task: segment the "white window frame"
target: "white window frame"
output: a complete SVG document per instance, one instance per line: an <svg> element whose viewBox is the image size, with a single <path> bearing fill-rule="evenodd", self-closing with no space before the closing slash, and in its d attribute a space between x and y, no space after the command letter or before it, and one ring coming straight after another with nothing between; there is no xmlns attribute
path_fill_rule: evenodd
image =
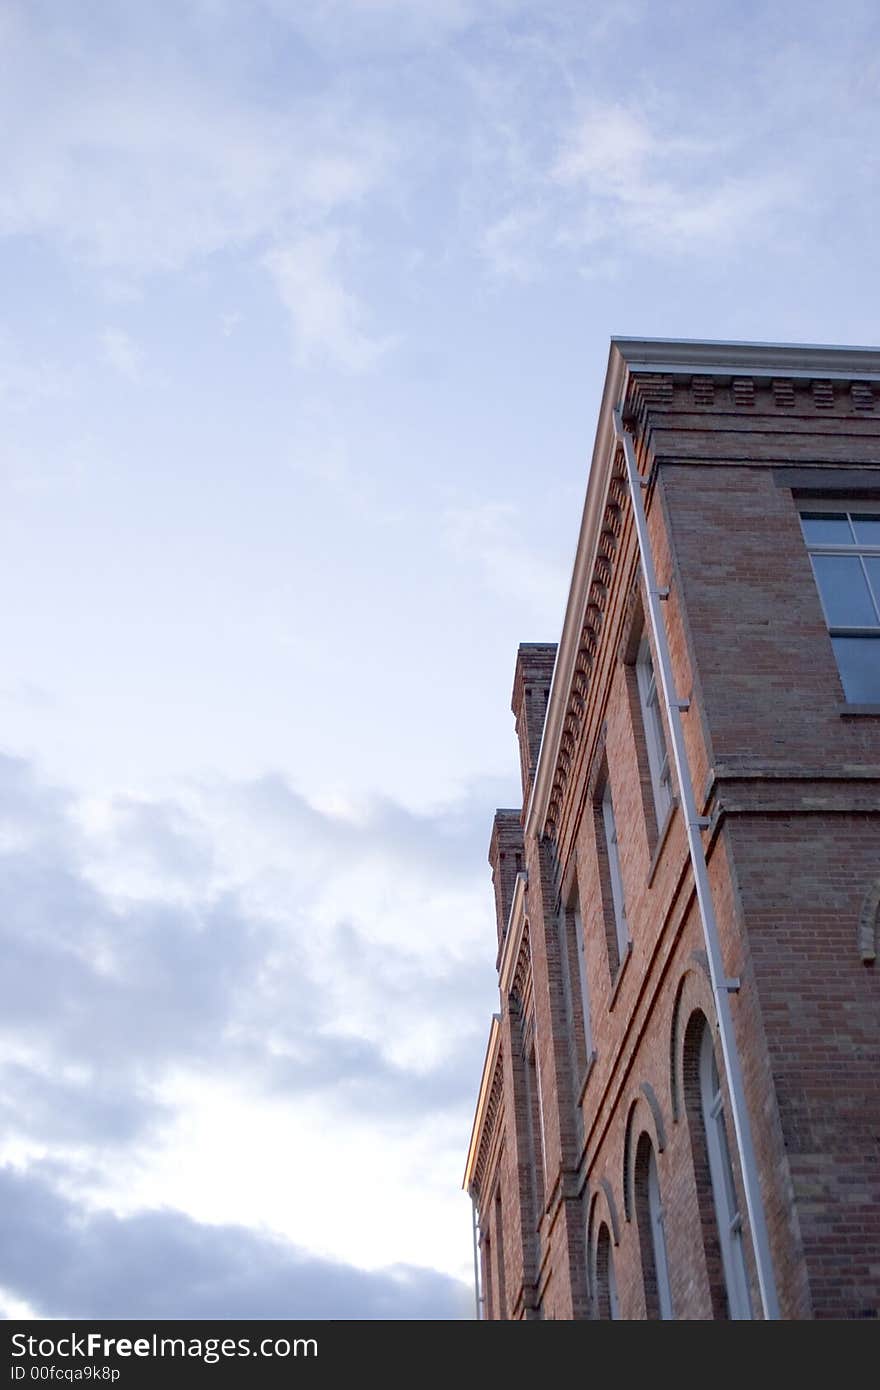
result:
<svg viewBox="0 0 880 1390"><path fill-rule="evenodd" d="M711 1030L708 1023L704 1027L700 1046L699 1063L700 1095L706 1138L713 1200L719 1237L730 1320L749 1320L753 1317L743 1245L743 1221L738 1202L726 1131L722 1091Z"/></svg>
<svg viewBox="0 0 880 1390"><path fill-rule="evenodd" d="M626 918L623 884L619 853L617 829L612 796L610 778L606 777L602 797L601 806L612 895L612 901L618 950L618 965L622 964L630 943Z"/></svg>
<svg viewBox="0 0 880 1390"><path fill-rule="evenodd" d="M613 1250L613 1243L609 1233L608 1242L608 1265L607 1269L608 1281L609 1316L611 1320L620 1320L620 1307L615 1270Z"/></svg>
<svg viewBox="0 0 880 1390"><path fill-rule="evenodd" d="M671 769L659 701L659 695L649 638L645 634L640 641L636 659L636 673L658 831L662 828L671 806L673 797L671 775Z"/></svg>
<svg viewBox="0 0 880 1390"><path fill-rule="evenodd" d="M650 1145L647 1178L647 1193L650 1230L661 1320L674 1320L665 1235L664 1216L660 1192L658 1169L653 1145Z"/></svg>
<svg viewBox="0 0 880 1390"><path fill-rule="evenodd" d="M804 532L804 541L810 558L817 590L830 637L859 638L880 642L880 604L873 597L873 587L864 566L864 557L880 557L880 546L856 541L854 533L852 543L824 543L808 540ZM870 627L848 626L831 623L825 606L825 602L812 558L823 555L855 556L860 559L864 576L877 614L877 623ZM803 518L805 513L826 513L846 516L880 514L880 499L836 498L810 499L798 498L798 512L803 532Z"/></svg>

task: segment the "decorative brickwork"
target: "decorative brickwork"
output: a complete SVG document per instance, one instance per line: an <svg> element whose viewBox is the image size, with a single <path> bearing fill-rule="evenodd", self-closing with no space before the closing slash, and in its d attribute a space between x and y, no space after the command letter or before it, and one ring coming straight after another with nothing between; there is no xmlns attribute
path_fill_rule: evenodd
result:
<svg viewBox="0 0 880 1390"><path fill-rule="evenodd" d="M736 407L752 408L755 404L755 386L753 378L741 378L733 380L732 387L733 400Z"/></svg>
<svg viewBox="0 0 880 1390"><path fill-rule="evenodd" d="M793 409L795 405L795 393L793 380L787 379L775 379L772 384L775 404L778 409Z"/></svg>

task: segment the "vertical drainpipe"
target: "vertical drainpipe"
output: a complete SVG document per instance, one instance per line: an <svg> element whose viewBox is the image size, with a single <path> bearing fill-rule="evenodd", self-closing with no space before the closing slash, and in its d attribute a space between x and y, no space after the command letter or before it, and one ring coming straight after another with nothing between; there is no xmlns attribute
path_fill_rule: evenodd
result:
<svg viewBox="0 0 880 1390"><path fill-rule="evenodd" d="M476 1199L472 1195L472 1228L474 1271L475 1309L476 1320L481 1320L483 1300L480 1285L479 1257L478 1248L479 1243L477 1209Z"/></svg>
<svg viewBox="0 0 880 1390"><path fill-rule="evenodd" d="M688 701L680 698L674 687L668 643L659 601L669 594L658 589L647 525L642 490L647 484L638 471L633 441L623 424L619 407L612 412L616 438L623 448L647 596L650 622L657 654L661 687L670 733L704 938L730 1096L732 1113L764 1315L768 1321L780 1318L779 1306L751 1128L728 995L738 989L740 981L726 979L701 832L709 824L706 818L698 816L684 740L681 712L689 708Z"/></svg>

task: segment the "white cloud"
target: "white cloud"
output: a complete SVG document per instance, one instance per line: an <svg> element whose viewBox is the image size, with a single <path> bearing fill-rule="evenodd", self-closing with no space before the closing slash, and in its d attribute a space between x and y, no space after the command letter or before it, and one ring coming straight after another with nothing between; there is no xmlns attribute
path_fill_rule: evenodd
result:
<svg viewBox="0 0 880 1390"><path fill-rule="evenodd" d="M481 238L481 249L494 274L526 283L537 278L544 265L544 260L536 243L536 233L546 233L546 210L541 206L523 206L515 209L487 227Z"/></svg>
<svg viewBox="0 0 880 1390"><path fill-rule="evenodd" d="M457 1187L492 978L483 847L490 802L477 797L424 816L383 800L337 815L317 810L280 778L190 787L161 802L120 794L81 801L38 784L24 761L0 758L0 886L9 908L0 924L5 965L0 984L0 1162L16 1162L31 1173L44 1158L65 1166L64 1192L87 1208L130 1216L160 1205L209 1223L235 1222L272 1230L310 1250L368 1267L404 1261L467 1276L467 1211ZM327 1181L344 1181L353 1145L359 1153L359 1181L374 1194L356 1222L304 1201L319 1171Z"/></svg>
<svg viewBox="0 0 880 1390"><path fill-rule="evenodd" d="M64 368L48 358L36 361L26 361L22 344L13 340L10 335L0 330L0 406L7 411L24 412L40 407L48 400L71 399L75 390L75 374L72 368Z"/></svg>
<svg viewBox="0 0 880 1390"><path fill-rule="evenodd" d="M281 235L304 217L323 217L362 198L381 179L389 145L372 122L355 120L342 99L329 92L324 103L295 102L281 115L263 110L245 98L230 100L193 71L147 72L130 52L121 56L121 72L99 53L79 82L67 77L40 121L24 128L14 151L7 151L5 175L0 191L0 233L41 235L113 273L177 269L194 258ZM24 63L37 90L52 80L50 61L38 62L28 42Z"/></svg>
<svg viewBox="0 0 880 1390"><path fill-rule="evenodd" d="M361 53L375 49L390 51L424 48L445 40L453 40L462 33L480 24L503 22L527 8L528 0L314 0L305 6L300 0L261 0L272 14L288 23L317 47L334 52L355 49Z"/></svg>
<svg viewBox="0 0 880 1390"><path fill-rule="evenodd" d="M579 202L560 218L558 240L564 244L587 247L623 237L656 254L683 251L709 254L757 226L766 225L766 219L793 201L799 184L792 175L760 171L731 175L729 153L724 140L684 138L655 129L641 111L617 105L593 111L581 118L563 142L549 174L552 181L575 195Z"/></svg>
<svg viewBox="0 0 880 1390"><path fill-rule="evenodd" d="M398 1263L370 1274L348 1262L323 1259L295 1244L229 1223L203 1225L164 1205L122 1217L112 1211L89 1208L68 1191L70 1173L64 1166L44 1164L24 1173L12 1167L0 1168L0 1231L7 1288L0 1290L0 1314L10 1317L103 1318L278 1318L427 1319L472 1317L472 1295L466 1284L427 1268ZM230 1137L228 1124L217 1133L217 1148L222 1151ZM347 1208L354 1213L370 1204L353 1200ZM245 1185L254 1183L254 1173L243 1174ZM342 1188L351 1188L350 1167ZM316 1202L319 1214L327 1203Z"/></svg>
<svg viewBox="0 0 880 1390"><path fill-rule="evenodd" d="M356 297L344 287L339 268L340 236L330 230L303 236L266 255L264 263L275 281L280 296L290 316L294 334L296 362L303 366L315 359L323 359L354 372L364 371L374 366L393 344L394 339L373 337L363 325L364 311Z"/></svg>
<svg viewBox="0 0 880 1390"><path fill-rule="evenodd" d="M555 559L551 561L535 552L518 523L518 513L512 505L500 503L485 503L448 509L443 516L443 527L447 543L460 562L477 568L486 584L496 593L522 603L525 612L536 615L553 629L558 625L567 590L568 570L563 563Z"/></svg>
<svg viewBox="0 0 880 1390"><path fill-rule="evenodd" d="M126 331L116 328L105 328L101 335L101 341L103 357L113 370L130 382L136 384L142 380L143 372L143 353L132 337Z"/></svg>
<svg viewBox="0 0 880 1390"><path fill-rule="evenodd" d="M565 141L551 171L551 177L563 184L570 185L584 182L600 190L625 191L631 180L640 174L646 157L657 149L657 141L644 119L634 113L618 106L605 108L582 119Z"/></svg>
<svg viewBox="0 0 880 1390"><path fill-rule="evenodd" d="M385 120L358 108L347 84L329 75L317 89L311 80L284 92L284 102L263 100L254 90L251 66L260 56L242 43L236 69L203 67L183 43L157 52L112 39L113 29L77 32L39 19L22 6L8 17L6 80L0 93L0 119L19 133L5 150L0 195L0 237L34 236L101 274L108 298L132 297L146 275L179 271L222 251L259 258L268 246L278 247L276 280L288 306L294 301L302 357L315 351L356 370L373 360L383 346L359 326L359 308L332 265L336 234L329 230L330 220L353 210L384 186L395 158L395 144ZM141 369L133 342L112 327L104 335L104 354L115 369L133 381ZM297 268L306 256L321 281L312 287L299 283ZM234 42L241 13L231 11L229 38ZM17 119L23 108L35 113L28 121Z"/></svg>

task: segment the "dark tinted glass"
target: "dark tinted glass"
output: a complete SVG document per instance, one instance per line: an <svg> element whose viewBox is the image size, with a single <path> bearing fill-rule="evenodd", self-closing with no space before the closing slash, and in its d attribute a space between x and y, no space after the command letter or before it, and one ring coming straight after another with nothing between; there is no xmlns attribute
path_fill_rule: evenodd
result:
<svg viewBox="0 0 880 1390"><path fill-rule="evenodd" d="M832 641L846 698L849 703L863 703L880 704L880 638L833 637Z"/></svg>
<svg viewBox="0 0 880 1390"><path fill-rule="evenodd" d="M880 613L880 556L864 556L864 563L873 592L874 598Z"/></svg>
<svg viewBox="0 0 880 1390"><path fill-rule="evenodd" d="M813 555L812 559L829 626L848 626L852 627L873 626L878 624L878 617L868 587L859 556Z"/></svg>
<svg viewBox="0 0 880 1390"><path fill-rule="evenodd" d="M863 544L880 546L880 514L854 514L851 519L857 540Z"/></svg>
<svg viewBox="0 0 880 1390"><path fill-rule="evenodd" d="M807 543L824 544L853 544L853 537L848 518L845 514L803 512L801 516L803 530Z"/></svg>

